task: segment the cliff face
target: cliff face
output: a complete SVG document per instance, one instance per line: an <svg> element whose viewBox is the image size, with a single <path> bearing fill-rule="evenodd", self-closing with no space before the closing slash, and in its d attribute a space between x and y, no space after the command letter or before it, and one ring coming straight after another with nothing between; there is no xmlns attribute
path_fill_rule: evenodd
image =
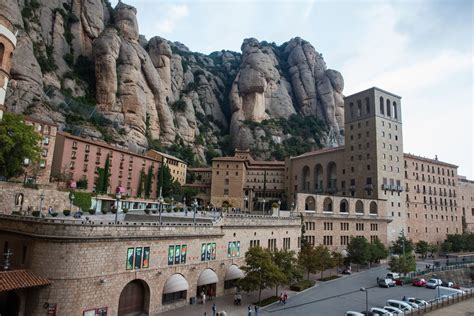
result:
<svg viewBox="0 0 474 316"><path fill-rule="evenodd" d="M317 146L341 143L343 123L343 78L339 72L328 69L321 55L307 42L297 37L279 46L251 39L243 40L242 54L225 50L208 55L192 52L181 43L174 43L157 36L148 40L139 34L136 9L121 2L113 9L103 0L9 0L0 6L19 29L18 46L14 54L7 103L10 110L53 120L64 130L92 138L100 138L138 150L156 146L172 147L175 151L189 147L203 164L215 155L228 154L235 147L250 148L259 159L276 157L299 134L299 128L288 128L291 123L305 118L318 119L304 141Z"/></svg>

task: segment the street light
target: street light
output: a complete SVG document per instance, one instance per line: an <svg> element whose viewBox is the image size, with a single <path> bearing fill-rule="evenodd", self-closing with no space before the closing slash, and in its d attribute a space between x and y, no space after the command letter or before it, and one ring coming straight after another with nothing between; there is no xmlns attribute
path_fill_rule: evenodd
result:
<svg viewBox="0 0 474 316"><path fill-rule="evenodd" d="M174 201L174 197L171 197L171 212L173 212L174 204L173 206Z"/></svg>
<svg viewBox="0 0 474 316"><path fill-rule="evenodd" d="M360 290L361 291L365 292L366 296L366 315L369 315L368 304L368 291L365 287L361 287Z"/></svg>
<svg viewBox="0 0 474 316"><path fill-rule="evenodd" d="M246 196L244 196L244 212L247 213L247 207L248 197Z"/></svg>
<svg viewBox="0 0 474 316"><path fill-rule="evenodd" d="M293 215L293 213L295 206L295 202L292 202L291 204L290 217L294 216Z"/></svg>
<svg viewBox="0 0 474 316"><path fill-rule="evenodd" d="M186 198L184 195L183 200L184 207L185 215L186 217L187 215L187 211L186 202Z"/></svg>
<svg viewBox="0 0 474 316"><path fill-rule="evenodd" d="M193 204L193 208L194 212L193 217L193 222L195 226L196 224L196 215L198 203L196 198L195 197Z"/></svg>
<svg viewBox="0 0 474 316"><path fill-rule="evenodd" d="M278 209L278 217L280 217L281 202L281 200L279 200L278 203L279 208Z"/></svg>
<svg viewBox="0 0 474 316"><path fill-rule="evenodd" d="M70 200L70 210L72 213L72 205L75 198L74 194L72 191L69 196Z"/></svg>
<svg viewBox="0 0 474 316"><path fill-rule="evenodd" d="M164 201L162 196L160 194L159 201L159 220L161 226L162 224L162 213L163 203Z"/></svg>
<svg viewBox="0 0 474 316"><path fill-rule="evenodd" d="M121 189L118 187L117 186L116 193L116 200L117 202L115 216L115 224L117 224L118 218L119 207L121 198Z"/></svg>
<svg viewBox="0 0 474 316"><path fill-rule="evenodd" d="M265 205L266 201L264 198L263 200L262 203L263 201L262 208L262 215L265 215Z"/></svg>
<svg viewBox="0 0 474 316"><path fill-rule="evenodd" d="M44 193L45 192L41 193L40 198L40 203L39 210L41 214L43 202L45 197Z"/></svg>

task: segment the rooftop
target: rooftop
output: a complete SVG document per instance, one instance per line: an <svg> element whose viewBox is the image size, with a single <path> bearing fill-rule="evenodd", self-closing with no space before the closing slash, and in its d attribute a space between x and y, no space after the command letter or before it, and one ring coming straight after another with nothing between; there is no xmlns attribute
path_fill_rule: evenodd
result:
<svg viewBox="0 0 474 316"><path fill-rule="evenodd" d="M174 160L181 162L185 164L187 164L186 162L174 156L161 152L158 151L153 149L151 149L146 152L153 152L158 154L166 158Z"/></svg>
<svg viewBox="0 0 474 316"><path fill-rule="evenodd" d="M33 287L42 286L52 284L48 279L40 277L36 275L32 272L28 270L11 270L7 271L0 271L0 292Z"/></svg>
<svg viewBox="0 0 474 316"><path fill-rule="evenodd" d="M386 94L388 94L397 98L401 99L402 97L395 94L382 89L377 87L374 87L355 93L344 97L347 98L348 98L356 95L362 93L364 93L371 90L377 90Z"/></svg>
<svg viewBox="0 0 474 316"><path fill-rule="evenodd" d="M323 154L333 152L344 150L344 146L340 146L336 147L324 148L319 150L308 152L298 156L294 157L290 157L290 159L297 159L315 155Z"/></svg>
<svg viewBox="0 0 474 316"><path fill-rule="evenodd" d="M407 159L405 158L413 159L426 162L435 164L442 165L454 168L458 168L458 166L456 165L441 161L436 157L435 159L424 157L416 155L409 153L404 153L404 158Z"/></svg>

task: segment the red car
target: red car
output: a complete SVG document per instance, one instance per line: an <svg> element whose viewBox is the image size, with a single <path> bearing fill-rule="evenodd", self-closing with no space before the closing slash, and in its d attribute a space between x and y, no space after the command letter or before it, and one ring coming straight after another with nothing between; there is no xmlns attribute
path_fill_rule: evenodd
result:
<svg viewBox="0 0 474 316"><path fill-rule="evenodd" d="M412 285L414 286L421 287L425 287L426 283L426 280L422 278L420 279L415 279L412 281Z"/></svg>

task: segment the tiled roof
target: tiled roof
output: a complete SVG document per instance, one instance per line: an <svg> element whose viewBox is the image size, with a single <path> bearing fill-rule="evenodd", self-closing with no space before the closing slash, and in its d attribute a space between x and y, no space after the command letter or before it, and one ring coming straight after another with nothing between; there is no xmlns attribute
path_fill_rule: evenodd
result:
<svg viewBox="0 0 474 316"><path fill-rule="evenodd" d="M410 153L404 153L404 158L407 159L413 159L415 160L422 161L435 164L447 166L453 168L458 168L458 166L453 164L441 161L436 158L434 159L429 158L415 155Z"/></svg>
<svg viewBox="0 0 474 316"><path fill-rule="evenodd" d="M28 270L12 270L8 271L0 271L0 292L32 287L43 286L51 284L51 283L48 279L39 277L32 272Z"/></svg>
<svg viewBox="0 0 474 316"><path fill-rule="evenodd" d="M344 150L344 146L339 146L337 147L331 147L318 150L305 153L301 155L295 157L291 157L291 159L296 159L310 156L315 155L327 153L342 150Z"/></svg>

